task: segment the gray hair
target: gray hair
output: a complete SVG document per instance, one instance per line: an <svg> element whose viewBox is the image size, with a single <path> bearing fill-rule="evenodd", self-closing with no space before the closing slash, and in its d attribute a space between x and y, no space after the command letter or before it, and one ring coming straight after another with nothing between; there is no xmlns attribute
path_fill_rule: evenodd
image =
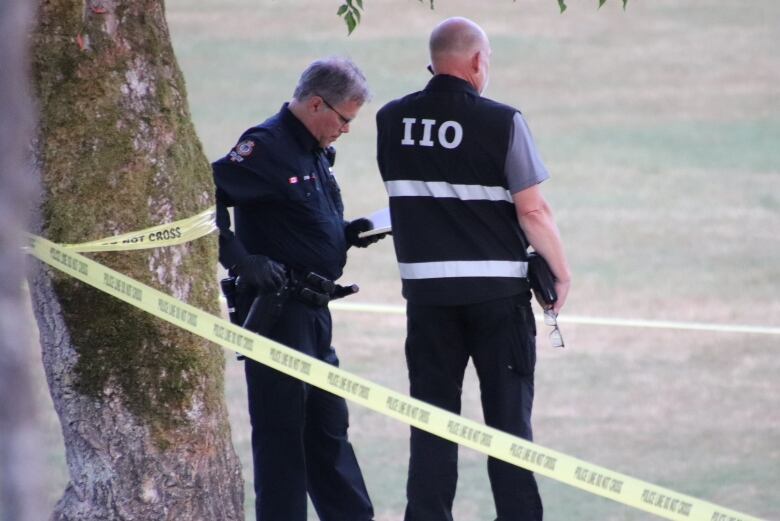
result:
<svg viewBox="0 0 780 521"><path fill-rule="evenodd" d="M365 76L355 63L348 58L336 57L330 57L314 61L302 74L293 95L296 100L301 101L315 95L323 97L328 102L334 105L347 101L354 101L362 104L369 100L371 96Z"/></svg>

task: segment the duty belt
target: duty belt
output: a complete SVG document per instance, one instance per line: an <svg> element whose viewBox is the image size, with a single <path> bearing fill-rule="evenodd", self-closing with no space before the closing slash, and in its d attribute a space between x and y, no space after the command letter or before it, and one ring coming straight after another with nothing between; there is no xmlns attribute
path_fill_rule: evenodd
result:
<svg viewBox="0 0 780 521"><path fill-rule="evenodd" d="M232 277L222 279L220 283L222 291L225 296L231 321L259 334L266 335L277 322L288 299L293 298L308 305L315 307L325 307L330 300L346 297L359 291L359 287L355 284L348 286L342 286L314 272L305 272L288 269L284 285L274 293L260 294L256 295L245 317L239 317L236 306L238 292L242 291L240 278Z"/></svg>

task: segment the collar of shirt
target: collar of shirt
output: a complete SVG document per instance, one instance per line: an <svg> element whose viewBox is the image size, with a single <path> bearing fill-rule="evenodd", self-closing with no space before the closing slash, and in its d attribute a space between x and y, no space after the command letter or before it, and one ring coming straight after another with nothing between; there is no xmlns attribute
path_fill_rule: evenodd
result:
<svg viewBox="0 0 780 521"><path fill-rule="evenodd" d="M454 76L443 74L437 74L429 81L424 90L437 91L443 91L466 92L478 96L480 95L475 88L467 81Z"/></svg>
<svg viewBox="0 0 780 521"><path fill-rule="evenodd" d="M283 124L291 133L304 150L314 152L318 152L322 150L317 140L300 120L289 110L287 101L280 109L280 117Z"/></svg>

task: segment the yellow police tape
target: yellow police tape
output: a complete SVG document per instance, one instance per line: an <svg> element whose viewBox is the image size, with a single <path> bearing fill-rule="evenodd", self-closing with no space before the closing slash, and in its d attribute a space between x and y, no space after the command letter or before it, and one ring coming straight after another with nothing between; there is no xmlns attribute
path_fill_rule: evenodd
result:
<svg viewBox="0 0 780 521"><path fill-rule="evenodd" d="M215 215L215 206L208 209L194 216L177 221L137 231L84 243L61 245L66 249L73 252L98 252L136 250L176 245L185 243L199 238L211 233L216 230Z"/></svg>
<svg viewBox="0 0 780 521"><path fill-rule="evenodd" d="M313 385L395 419L472 449L589 492L670 520L719 521L761 521L756 518L619 473L541 446L422 402L305 355L171 297L62 246L32 235L29 253L69 275L151 314L233 351Z"/></svg>

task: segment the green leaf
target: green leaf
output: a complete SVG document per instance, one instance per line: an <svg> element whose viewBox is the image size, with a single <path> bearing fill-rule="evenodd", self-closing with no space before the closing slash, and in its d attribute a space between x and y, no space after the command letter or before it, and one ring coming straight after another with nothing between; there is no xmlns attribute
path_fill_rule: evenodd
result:
<svg viewBox="0 0 780 521"><path fill-rule="evenodd" d="M351 34L357 26L357 22L352 12L350 10L345 16L345 21L347 25L348 29L348 34Z"/></svg>
<svg viewBox="0 0 780 521"><path fill-rule="evenodd" d="M625 11L627 4L628 0L623 0L623 7Z"/></svg>
<svg viewBox="0 0 780 521"><path fill-rule="evenodd" d="M353 8L352 13L353 14L355 18L357 23L360 23L361 19L361 15L359 10L355 8Z"/></svg>
<svg viewBox="0 0 780 521"><path fill-rule="evenodd" d="M346 3L350 9L350 10L354 10L353 1L354 0L346 0Z"/></svg>
<svg viewBox="0 0 780 521"><path fill-rule="evenodd" d="M361 0L355 0L357 4L357 6L361 9L363 9L363 1Z"/></svg>
<svg viewBox="0 0 780 521"><path fill-rule="evenodd" d="M558 0L559 7L560 9L560 13L563 13L567 8L567 4L566 6L565 0Z"/></svg>
<svg viewBox="0 0 780 521"><path fill-rule="evenodd" d="M598 8L600 9L604 4L607 1L605 0L599 0L599 4Z"/></svg>
<svg viewBox="0 0 780 521"><path fill-rule="evenodd" d="M342 4L339 8L337 12L337 16L342 16L347 12L348 8L348 7L346 4Z"/></svg>

